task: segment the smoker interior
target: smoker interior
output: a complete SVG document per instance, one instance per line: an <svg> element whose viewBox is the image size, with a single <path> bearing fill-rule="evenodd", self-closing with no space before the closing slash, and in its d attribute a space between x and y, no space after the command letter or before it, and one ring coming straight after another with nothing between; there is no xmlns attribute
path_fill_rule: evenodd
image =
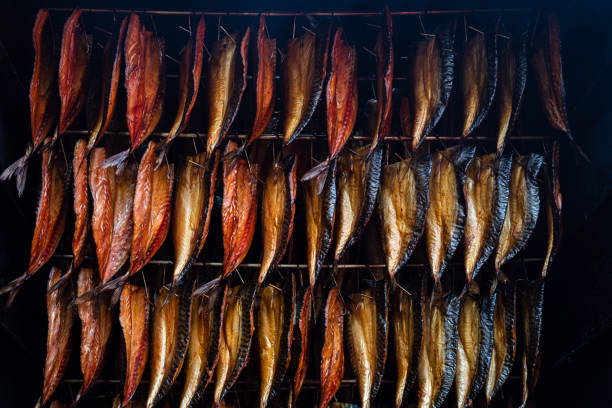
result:
<svg viewBox="0 0 612 408"><path fill-rule="evenodd" d="M548 125L538 97L533 75L529 75L523 107L510 145L517 153L543 152L543 145L554 138L561 139L561 182L563 197L563 243L546 285L541 376L531 406L610 406L612 395L609 380L612 370L612 353L608 352L612 339L612 282L609 232L612 228L610 187L612 172L612 107L609 96L612 92L612 39L610 6L602 3L571 8L554 4L560 18L564 72L570 121L576 139L592 161L588 164L579 161L562 135L555 133ZM0 310L0 398L2 407L33 406L41 392L47 324L44 296L48 269L53 265L67 266L70 260L60 255L70 254L70 217L56 256L22 288L11 308ZM31 28L38 7L71 7L75 4L7 2L0 10L0 168L4 168L22 154L30 135L27 93L32 64ZM456 44L464 34L464 23L479 28L499 14L508 33L537 20L538 10L531 2L489 3L487 7L528 8L532 10L496 13L469 13L479 6L470 0L449 4L390 2L391 11L409 10L466 9L466 13L393 16L396 64L394 88L406 87L406 63L401 59L422 30L432 30L439 23L457 21ZM29 169L25 197L18 199L12 184L3 184L0 221L0 283L6 283L22 273L27 263L40 177L39 160L34 160ZM229 1L213 5L202 3L127 1L115 6L126 9L249 11L380 11L383 2L322 2L291 4L270 1L245 3ZM374 59L365 48L372 49L376 38L378 19L359 16L341 16L333 20L358 47L359 111L354 135L364 136L363 108L366 100L373 96ZM121 368L123 364L121 332L117 320L113 328L108 359L98 381L80 406L107 407L122 388ZM179 26L196 25L193 17L159 14L142 20L166 39L166 52L176 60L188 36ZM184 136L178 140L169 160L174 161L205 147L197 133L206 133L207 110L204 85ZM220 206L217 198L204 254L193 270L205 281L217 275L223 252L220 222ZM294 236L278 271L278 279L294 270L303 275L306 266L302 199L298 198ZM546 226L542 214L527 248L510 267L520 276L537 275L545 246ZM321 103L297 144L299 149L309 149L314 160L300 165L308 169L324 156L326 149L324 110ZM460 107L455 88L449 108L433 133L442 137L424 142L432 152L458 143ZM253 357L227 399L239 406L252 407L258 395L257 362ZM280 50L285 50L295 24L298 35L310 23L307 16L268 17L266 23ZM313 406L318 402L318 370L316 354L321 342L314 333L321 333L321 322L314 325L310 365L299 406ZM217 39L219 22L230 32L241 32L248 26L256 27L257 16L207 16L206 45ZM166 132L174 120L178 63L167 58L167 88L164 113L155 132ZM172 260L172 246L169 238L143 272L152 288L158 286L171 270L165 260ZM72 401L79 385L78 349L75 345L65 376L55 395L65 401ZM248 82L243 104L229 134L238 139L249 133L253 112L252 78ZM119 107L106 138L119 148L128 144L124 115L125 93L120 85ZM103 41L113 22L113 13L85 13L86 30L94 36L94 43ZM394 370L391 352L376 406L393 406ZM496 407L518 401L521 387L518 360ZM476 131L477 154L494 151L494 124L487 120ZM358 403L358 391L350 368L335 399L342 402ZM67 153L86 128L86 115L82 113L63 138L62 147ZM372 264L365 239L361 239L348 257L352 264ZM424 246L421 242L403 274L426 271ZM383 163L393 163L404 153L400 139L387 141ZM270 140L269 158L280 145L276 138L279 128L277 112L265 133ZM258 264L260 256L259 225L245 263ZM347 279L368 278L373 269L363 267L348 270ZM54 27L59 30L70 11L56 11L51 14ZM174 407L181 390L181 375L166 400ZM391 136L401 135L397 112L398 106L394 103ZM146 399L148 370L134 399ZM104 2L79 2L79 7L115 7ZM240 275L247 278L258 272L256 268L240 267ZM462 275L460 263L446 272ZM223 187L218 181L216 196L220 196ZM454 260L463 259L460 248ZM408 403L416 401L414 389ZM452 397L444 406L452 406Z"/></svg>

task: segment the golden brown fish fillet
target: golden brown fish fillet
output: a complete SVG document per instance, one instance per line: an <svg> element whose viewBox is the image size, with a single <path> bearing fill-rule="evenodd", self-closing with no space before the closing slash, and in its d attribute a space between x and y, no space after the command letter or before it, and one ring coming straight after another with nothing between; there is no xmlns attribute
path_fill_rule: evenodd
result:
<svg viewBox="0 0 612 408"><path fill-rule="evenodd" d="M429 185L430 206L426 218L426 234L427 253L433 279L439 286L440 279L447 265L454 254L463 234L465 216L463 188L466 168L469 164L474 154L475 148L467 146L456 146L434 153Z"/></svg>
<svg viewBox="0 0 612 408"><path fill-rule="evenodd" d="M59 63L58 82L59 93L61 104L61 108L58 128L59 134L63 134L80 112L84 104L85 98L85 88L87 76L87 69L91 53L91 38L88 38L81 17L82 13L80 9L76 8L66 22L63 29L62 40Z"/></svg>
<svg viewBox="0 0 612 408"><path fill-rule="evenodd" d="M312 302L312 286L308 286L301 287L296 296L296 304L294 324L294 338L292 343L291 358L291 378L290 401L294 407L301 390L307 372L309 355L310 331L310 321Z"/></svg>
<svg viewBox="0 0 612 408"><path fill-rule="evenodd" d="M326 304L325 313L324 343L321 353L321 391L319 403L319 408L323 408L327 407L339 388L343 377L344 369L344 340L343 336L344 316L345 311L343 302L341 298L339 287L333 287L329 293Z"/></svg>
<svg viewBox="0 0 612 408"><path fill-rule="evenodd" d="M561 218L562 210L562 197L560 189L559 172L559 144L554 141L548 165L545 168L545 174L546 180L545 184L546 198L546 211L548 236L545 259L541 274L542 279L545 278L559 249L562 230Z"/></svg>
<svg viewBox="0 0 612 408"><path fill-rule="evenodd" d="M42 405L45 405L53 394L60 382L67 366L70 356L72 344L72 330L74 318L74 311L70 304L72 295L70 285L63 285L55 291L47 293L47 305L48 327L47 340L46 347L47 351L44 370L44 383L42 395ZM61 277L62 271L56 267L51 268L47 289L51 289Z"/></svg>
<svg viewBox="0 0 612 408"><path fill-rule="evenodd" d="M145 288L129 281L122 289L120 303L120 311L119 318L123 333L127 363L121 406L124 407L128 404L138 387L147 362L149 344L148 342L149 320L149 299Z"/></svg>
<svg viewBox="0 0 612 408"><path fill-rule="evenodd" d="M89 202L88 179L88 166L86 140L80 138L75 145L73 159L74 197L73 208L75 215L75 226L73 236L72 245L73 261L72 268L75 269L79 267L83 261L86 254L86 240L89 227Z"/></svg>

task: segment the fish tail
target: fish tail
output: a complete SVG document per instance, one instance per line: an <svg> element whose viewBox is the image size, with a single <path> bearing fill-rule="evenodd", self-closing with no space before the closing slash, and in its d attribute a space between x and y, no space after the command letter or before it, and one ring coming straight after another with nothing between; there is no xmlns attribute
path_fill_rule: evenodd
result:
<svg viewBox="0 0 612 408"><path fill-rule="evenodd" d="M201 286L193 291L192 296L197 296L208 293L218 286L222 281L220 278L216 278Z"/></svg>
<svg viewBox="0 0 612 408"><path fill-rule="evenodd" d="M127 149L112 156L108 158L102 163L101 167L104 168L112 167L116 167L116 173L120 175L125 168L127 164L127 158L131 150Z"/></svg>
<svg viewBox="0 0 612 408"><path fill-rule="evenodd" d="M72 261L69 267L69 268L65 274L59 278L57 282L47 291L47 295L55 291L64 285L68 280L72 274L73 270L73 263Z"/></svg>
<svg viewBox="0 0 612 408"><path fill-rule="evenodd" d="M574 150L585 163L589 164L591 163L590 159L586 153L575 140L572 134L571 130L568 129L566 133L571 145Z"/></svg>
<svg viewBox="0 0 612 408"><path fill-rule="evenodd" d="M231 151L224 154L221 158L222 161L232 161L237 159L245 150L249 143L246 143L241 146Z"/></svg>
<svg viewBox="0 0 612 408"><path fill-rule="evenodd" d="M330 161L329 157L322 162L318 164L306 172L301 179L302 183L316 177L327 171L328 167L329 167ZM323 184L325 180L325 178L324 177L323 180ZM317 185L320 184L318 180Z"/></svg>
<svg viewBox="0 0 612 408"><path fill-rule="evenodd" d="M0 180L7 181L12 178L15 177L18 196L22 197L25 187L26 178L27 174L27 165L30 158L33 154L34 150L31 145L28 145L25 154L5 169L0 176Z"/></svg>
<svg viewBox="0 0 612 408"><path fill-rule="evenodd" d="M11 294L14 292L29 278L29 274L25 273L24 274L10 282L0 289L0 295L5 295L3 294L11 293L9 300L7 303L6 307L10 307L10 302L11 304L15 297Z"/></svg>
<svg viewBox="0 0 612 408"><path fill-rule="evenodd" d="M164 160L167 156L170 146L170 144L173 139L167 138L157 146L156 150L158 155L155 164L154 170L157 170L162 164Z"/></svg>

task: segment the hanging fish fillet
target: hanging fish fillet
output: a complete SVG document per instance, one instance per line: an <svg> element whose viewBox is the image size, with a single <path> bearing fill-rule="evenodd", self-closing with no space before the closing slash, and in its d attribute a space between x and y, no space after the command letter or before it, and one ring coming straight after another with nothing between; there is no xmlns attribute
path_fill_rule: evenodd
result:
<svg viewBox="0 0 612 408"><path fill-rule="evenodd" d="M195 37L190 35L189 39L183 50L182 58L179 69L178 88L178 105L175 119L167 137L160 146L161 153L158 157L156 164L156 169L160 166L167 153L171 143L186 127L189 122L192 110L195 105L199 90L203 61L205 29L205 23L204 16L201 16L196 30Z"/></svg>
<svg viewBox="0 0 612 408"><path fill-rule="evenodd" d="M48 318L47 349L44 371L44 383L42 395L42 406L47 403L59 384L66 369L70 356L72 345L72 330L74 318L74 311L72 307L69 307L72 295L71 290L69 285L63 285L58 290L47 292L47 314ZM62 271L56 267L52 267L50 273L47 289L51 289L61 277Z"/></svg>
<svg viewBox="0 0 612 408"><path fill-rule="evenodd" d="M15 176L18 194L20 198L24 192L27 170L27 161L37 150L53 126L58 112L56 79L57 65L57 51L54 39L54 34L49 15L49 11L44 8L38 11L33 29L34 67L29 91L30 109L30 120L32 140L32 146L28 146L24 155L6 169L0 174L0 179L5 181Z"/></svg>
<svg viewBox="0 0 612 408"><path fill-rule="evenodd" d="M535 227L540 206L539 189L536 178L544 158L536 153L523 156L519 156L514 159L510 179L510 188L506 213L495 255L495 267L498 275L502 265L514 257L525 245Z"/></svg>
<svg viewBox="0 0 612 408"><path fill-rule="evenodd" d="M185 163L181 165L178 176L172 220L172 234L175 256L173 279L173 284L178 285L181 281L201 251L207 238L211 212L214 196L215 185L219 159L219 151L215 155L214 160L207 161L205 152L192 156L188 156Z"/></svg>
<svg viewBox="0 0 612 408"><path fill-rule="evenodd" d="M112 328L112 317L110 307L110 297L108 293L102 293L98 297L90 299L78 304L78 314L81 321L81 335L80 358L81 371L83 375L83 382L75 399L75 405L85 393L86 394L98 377L103 367L107 349L108 342ZM97 284L95 275L93 270L89 268L81 268L78 278L78 297L93 290Z"/></svg>
<svg viewBox="0 0 612 408"><path fill-rule="evenodd" d="M68 406L69 405L58 400L54 400L49 406L49 408L67 408Z"/></svg>
<svg viewBox="0 0 612 408"><path fill-rule="evenodd" d="M312 302L312 286L306 284L297 292L295 304L296 304L294 316L293 340L291 354L291 376L290 401L292 406L296 406L296 402L302 387L307 372L309 355L310 331L310 321Z"/></svg>
<svg viewBox="0 0 612 408"><path fill-rule="evenodd" d="M278 392L282 381L289 366L291 358L290 352L293 339L293 321L295 310L295 274L287 277L282 291L271 285L266 286L261 289L257 317L257 334L260 369L260 394L259 407L266 407Z"/></svg>
<svg viewBox="0 0 612 408"><path fill-rule="evenodd" d="M223 181L224 189L223 193L222 216L223 243L224 249L223 278L227 277L242 261L248 252L252 241L257 213L257 196L258 186L257 182L258 172L258 164L253 164L249 167L248 161L242 158L236 158L232 160L228 160L223 163ZM236 143L229 142L226 149L226 154L236 149Z"/></svg>
<svg viewBox="0 0 612 408"><path fill-rule="evenodd" d="M206 152L209 159L213 153L225 137L238 111L246 85L248 45L250 36L250 28L247 29L242 39L238 44L238 35L227 36L215 42L213 46L208 77L209 126Z"/></svg>
<svg viewBox="0 0 612 408"><path fill-rule="evenodd" d="M468 40L464 42L462 64L462 92L464 115L463 121L462 136L467 138L480 125L487 114L494 98L497 84L498 67L497 37L499 22L498 18L494 26L486 29L485 32L475 32Z"/></svg>
<svg viewBox="0 0 612 408"><path fill-rule="evenodd" d="M147 362L149 344L148 342L149 320L149 299L145 288L129 281L123 287L120 300L120 313L119 318L123 333L127 363L121 406L124 407L128 404L138 387Z"/></svg>
<svg viewBox="0 0 612 408"><path fill-rule="evenodd" d="M356 120L358 103L357 70L357 54L355 46L349 46L342 39L342 28L338 28L335 34L331 55L331 69L326 91L327 113L327 135L329 151L329 157L309 171L302 177L302 181L321 175L330 165L341 152L353 129Z"/></svg>
<svg viewBox="0 0 612 408"><path fill-rule="evenodd" d="M296 156L292 155L281 162L275 160L266 177L262 195L262 244L263 252L258 281L259 286L263 283L268 273L279 263L283 256L292 234L295 211L295 201L297 190L296 170L297 160Z"/></svg>
<svg viewBox="0 0 612 408"><path fill-rule="evenodd" d="M106 158L105 148L95 148L91 156L89 184L93 199L92 233L96 247L99 274L103 284L109 281L119 270L128 258L132 241L133 223L132 214L136 177L136 165L130 164L120 175L116 175L114 168L106 168L102 165Z"/></svg>
<svg viewBox="0 0 612 408"><path fill-rule="evenodd" d="M240 286L229 289L221 337L219 347L219 357L215 372L214 406L218 408L222 402L224 397L234 384L241 372L248 362L254 327L254 308L256 293L258 287L254 279Z"/></svg>
<svg viewBox="0 0 612 408"><path fill-rule="evenodd" d="M386 166L383 172L379 199L378 212L381 234L381 239L387 263L387 271L392 282L395 282L395 275L409 259L424 230L426 216L429 205L429 181L432 162L431 156L427 155L420 157L416 157Z"/></svg>
<svg viewBox="0 0 612 408"><path fill-rule="evenodd" d="M179 287L174 287L170 289L164 286L160 288L154 306L153 323L151 337L150 385L147 400L147 408L155 406L163 398L170 388L181 370L187 350L190 331L190 316L192 312L190 296L193 285L186 284Z"/></svg>
<svg viewBox="0 0 612 408"><path fill-rule="evenodd" d="M434 154L429 185L430 206L426 218L426 239L428 259L432 275L437 287L445 269L455 252L463 234L465 216L463 188L466 170L475 152L475 148L468 146L454 146L438 152Z"/></svg>
<svg viewBox="0 0 612 408"><path fill-rule="evenodd" d="M522 321L522 346L523 352L521 365L522 369L522 380L523 390L521 407L524 407L528 400L529 393L533 392L537 384L539 376L541 361L541 355L540 351L543 314L543 308L545 280L538 280L534 281L526 281L521 290L520 300Z"/></svg>
<svg viewBox="0 0 612 408"><path fill-rule="evenodd" d="M413 153L417 151L422 142L430 133L434 129L444 112L449 100L453 84L455 58L453 50L454 46L454 27L443 25L436 29L433 36L427 36L425 40L417 42L416 50L409 61L409 76L412 82L408 94L402 98L400 106L400 119L404 136L412 138L411 149Z"/></svg>
<svg viewBox="0 0 612 408"><path fill-rule="evenodd" d="M290 40L288 46L287 55L282 66L282 114L284 118L283 129L283 145L287 146L302 132L310 120L319 102L326 76L329 44L329 39L331 32L331 23L327 21L321 21L318 26L315 33L308 31L301 36Z"/></svg>
<svg viewBox="0 0 612 408"><path fill-rule="evenodd" d="M572 145L584 160L590 162L586 154L575 141L570 128L567 114L562 66L560 31L558 17L554 14L546 14L540 19L536 29L530 63L533 69L542 105L550 125L554 129L567 135Z"/></svg>
<svg viewBox="0 0 612 408"><path fill-rule="evenodd" d="M372 151L371 146L362 146L353 152L347 151L338 158L338 208L337 225L335 230L336 240L336 246L334 254L334 264L339 263L346 250L354 244L365 229L375 206L380 181L382 154L382 149L374 150L372 154L368 156L368 151Z"/></svg>
<svg viewBox="0 0 612 408"><path fill-rule="evenodd" d="M64 231L67 208L65 194L67 187L67 180L64 160L56 153L51 150L44 150L42 157L42 184L39 199L34 232L31 245L29 266L24 274L9 283L0 290L0 295L13 291L19 287L43 266L44 266L54 253Z"/></svg>
<svg viewBox="0 0 612 408"><path fill-rule="evenodd" d="M73 207L75 215L75 225L72 243L72 250L73 256L72 269L78 268L83 261L86 254L86 240L89 227L89 202L88 179L88 164L86 143L84 139L79 139L75 145L73 160L74 194L74 202Z"/></svg>
<svg viewBox="0 0 612 408"><path fill-rule="evenodd" d="M185 369L185 377L183 390L180 403L180 408L187 408L195 405L201 400L203 393L212 379L219 355L219 349L224 321L224 307L227 300L228 284L216 288L206 295L192 296L192 303L191 322Z"/></svg>
<svg viewBox="0 0 612 408"><path fill-rule="evenodd" d="M498 114L497 153L498 158L502 155L506 141L518 117L522 101L526 83L527 75L527 58L526 53L527 45L528 31L524 30L518 38L506 40L499 46L499 69L496 102Z"/></svg>
<svg viewBox="0 0 612 408"><path fill-rule="evenodd" d="M324 342L321 354L321 391L320 395L319 408L323 408L327 407L339 388L343 377L344 369L344 340L343 336L344 316L345 311L344 306L340 293L340 288L336 286L330 290L326 303L325 312Z"/></svg>
<svg viewBox="0 0 612 408"><path fill-rule="evenodd" d="M336 162L335 160L330 163L329 167L326 171L325 180L323 191L317 193L317 181L313 179L306 181L304 185L304 193L307 240L307 258L310 286L314 287L321 267L331 246L332 237L335 215L335 207L337 198L336 187Z"/></svg>
<svg viewBox="0 0 612 408"><path fill-rule="evenodd" d="M497 159L496 154L492 153L487 155L474 157L467 168L464 185L464 191L466 211L464 237L464 260L467 284L469 284L493 252L498 241L503 224L507 206L510 184L510 176L512 160L508 154Z"/></svg>
<svg viewBox="0 0 612 408"><path fill-rule="evenodd" d="M546 211L548 231L548 239L545 259L541 274L543 280L549 271L551 264L559 249L562 229L561 219L562 205L562 197L560 189L559 174L559 144L554 142L549 160L549 164L545 167L546 189Z"/></svg>
<svg viewBox="0 0 612 408"><path fill-rule="evenodd" d="M59 73L58 84L61 107L59 122L59 134L63 134L76 117L80 112L84 104L85 98L85 88L87 77L87 70L91 53L91 37L87 37L81 16L81 9L76 8L66 22L63 29L62 40L59 64Z"/></svg>

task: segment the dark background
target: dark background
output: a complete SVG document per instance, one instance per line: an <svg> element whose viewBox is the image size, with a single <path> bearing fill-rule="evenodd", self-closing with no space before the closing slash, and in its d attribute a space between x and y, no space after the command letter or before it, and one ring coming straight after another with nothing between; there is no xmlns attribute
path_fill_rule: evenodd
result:
<svg viewBox="0 0 612 408"><path fill-rule="evenodd" d="M583 1L539 3L528 1L482 2L466 1L446 2L390 2L394 10L461 8L542 7L557 10L561 20L565 77L569 116L575 137L592 160L590 165L578 163L567 144L562 144L561 184L563 195L563 244L547 284L545 297L542 372L536 399L538 407L566 407L575 406L608 407L612 405L612 353L609 348L612 343L612 283L610 250L612 229L612 205L610 191L612 175L612 15L609 3L604 1ZM226 11L373 11L381 9L384 1L326 1L298 2L225 0L214 4L191 1L131 1L33 2L5 0L0 7L0 61L0 169L4 168L22 154L25 144L30 139L27 94L32 67L31 29L37 9L41 7L84 7ZM44 288L49 267L45 267L23 288L12 309L0 311L0 405L4 407L33 406L42 388L46 327ZM27 264L40 174L36 161L31 165L25 198L17 200L12 184L3 185L0 190L0 281L5 282L21 274ZM527 102L524 108L530 118L541 114L537 102ZM536 101L532 85L528 82L528 101ZM55 28L61 27L60 20L55 20ZM73 352L73 365L78 360Z"/></svg>

